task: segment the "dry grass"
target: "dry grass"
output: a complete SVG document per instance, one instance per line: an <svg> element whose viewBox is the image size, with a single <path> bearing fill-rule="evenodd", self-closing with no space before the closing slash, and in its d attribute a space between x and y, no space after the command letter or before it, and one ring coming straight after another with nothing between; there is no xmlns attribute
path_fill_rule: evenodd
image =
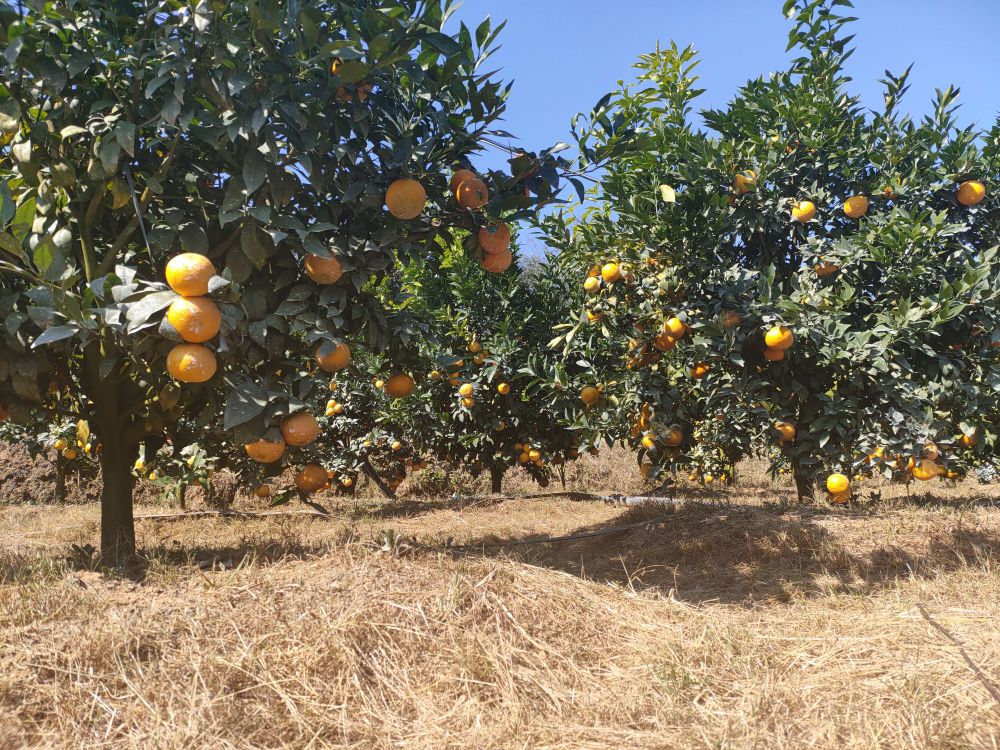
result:
<svg viewBox="0 0 1000 750"><path fill-rule="evenodd" d="M96 541L97 508L0 507L0 747L437 748L993 748L1000 747L1000 510L972 505L958 488L936 503L836 509L773 505L788 492L747 472L748 488L713 494L730 505L621 508L560 500L484 502L461 506L449 501L339 502L333 519L190 520L139 524L149 563L126 576L88 571L63 561L69 545ZM607 530L646 519L649 525L606 536L539 545L517 544L540 535ZM446 540L478 549L442 550ZM590 476L591 489L618 489Z"/></svg>

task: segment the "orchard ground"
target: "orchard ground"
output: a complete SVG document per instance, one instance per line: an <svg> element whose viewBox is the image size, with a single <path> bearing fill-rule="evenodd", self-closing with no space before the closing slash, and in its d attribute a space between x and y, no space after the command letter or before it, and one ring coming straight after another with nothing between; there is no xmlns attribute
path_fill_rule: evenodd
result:
<svg viewBox="0 0 1000 750"><path fill-rule="evenodd" d="M632 508L562 499L457 501L444 495L396 500L319 498L333 515L138 522L139 543L148 563L124 576L91 570L71 546L97 543L99 505L0 505L0 747L449 747L951 748L996 747L1000 740L1000 511L997 485L929 483L907 498L904 487L887 488L880 503L846 508L794 506L791 482L772 484L759 466L744 465L738 489L680 488L684 506ZM630 457L607 453L581 461L567 481L575 490L641 491ZM612 530L626 531L556 543L523 544L542 537ZM147 499L136 508L139 515L176 512ZM512 475L508 490L530 490ZM482 489L466 479L459 491Z"/></svg>

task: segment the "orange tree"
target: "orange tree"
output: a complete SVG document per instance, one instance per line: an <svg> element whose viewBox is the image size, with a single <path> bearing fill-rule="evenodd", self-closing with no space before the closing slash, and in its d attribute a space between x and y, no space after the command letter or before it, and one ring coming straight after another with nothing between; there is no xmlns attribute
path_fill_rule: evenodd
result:
<svg viewBox="0 0 1000 750"><path fill-rule="evenodd" d="M448 35L441 30L451 2L221 0L58 2L0 6L0 132L0 319L0 417L26 422L37 412L86 420L102 448L102 552L111 561L134 552L133 467L139 455L154 456L166 443L176 455L200 440L214 453L249 450L259 461L306 460L316 431L306 405L317 386L315 359L328 361L346 341L389 352L400 375L406 366L405 351L421 328L404 309L387 314L372 288L399 262L425 263L456 227L477 233L486 215L522 211L551 199L557 186L558 157L522 155L523 172L449 182L451 171L491 139L491 125L504 110L508 88L481 71L497 32L487 23ZM299 488L315 488L321 468L310 465L300 476ZM50 387L72 394L72 405L50 402Z"/></svg>
<svg viewBox="0 0 1000 750"><path fill-rule="evenodd" d="M566 462L574 460L593 435L569 418L567 410L557 408L560 403L573 400L556 381L539 377L537 372L555 373L564 369L562 358L545 352L553 330L582 299L584 291L556 265L540 261L515 262L504 272L494 273L475 261L467 248L457 242L444 250L441 267L433 271L425 266L411 266L400 276L400 289L414 312L433 323L419 346L422 380L415 397L378 413L382 429L398 434L407 451L490 474L492 491L499 492L507 469L520 465L543 487L555 472L561 472ZM465 246L477 241L474 237L465 237Z"/></svg>
<svg viewBox="0 0 1000 750"><path fill-rule="evenodd" d="M968 466L995 460L997 397L1000 379L996 353L999 212L996 206L1000 126L984 133L956 124L956 88L939 90L931 114L917 121L897 111L908 73L885 77L885 109L868 113L848 90L843 64L851 52L839 0L789 0L784 6L795 56L788 70L747 82L725 109L702 112L707 133L690 121L696 89L694 52L672 46L641 57L638 80L608 97L592 118L575 123L582 155L593 158L615 144L623 127L642 133L644 144L608 166L592 195L593 205L579 220L557 215L544 222L552 243L562 250L561 262L583 279L587 268L597 263L587 310L599 315L632 371L622 368L619 395L635 418L630 440L649 471L687 469L708 481L728 472L744 456L760 453L793 470L801 496L811 496L815 481L824 477L832 500L848 500L853 477L874 472L917 479L960 475ZM577 319L565 335L580 335L587 323Z"/></svg>

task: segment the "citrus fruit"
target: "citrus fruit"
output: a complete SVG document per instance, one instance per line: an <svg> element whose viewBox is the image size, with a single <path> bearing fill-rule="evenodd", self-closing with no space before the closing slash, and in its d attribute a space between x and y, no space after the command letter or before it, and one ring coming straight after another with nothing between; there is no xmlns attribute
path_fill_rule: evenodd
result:
<svg viewBox="0 0 1000 750"><path fill-rule="evenodd" d="M929 459L923 459L914 465L911 470L914 477L921 481L928 481L938 476L938 466L933 460Z"/></svg>
<svg viewBox="0 0 1000 750"><path fill-rule="evenodd" d="M459 391L460 396L464 397L468 397L472 395L474 391L473 385L470 383L465 383L460 386Z"/></svg>
<svg viewBox="0 0 1000 750"><path fill-rule="evenodd" d="M779 434L779 442L786 443L795 441L797 431L795 426L789 422L779 421L774 424L774 428Z"/></svg>
<svg viewBox="0 0 1000 750"><path fill-rule="evenodd" d="M816 216L816 206L810 201L799 201L794 204L791 211L794 220L803 223L810 221Z"/></svg>
<svg viewBox="0 0 1000 750"><path fill-rule="evenodd" d="M281 431L285 441L289 446L300 447L308 445L319 436L321 429L315 418L309 412L301 411L286 418L281 425Z"/></svg>
<svg viewBox="0 0 1000 750"><path fill-rule="evenodd" d="M737 193L743 194L749 191L756 183L756 173L752 170L747 170L746 172L736 174L734 179L733 186Z"/></svg>
<svg viewBox="0 0 1000 750"><path fill-rule="evenodd" d="M591 386L586 386L580 390L580 397L585 405L590 406L594 404L599 400L600 394L599 390L595 387Z"/></svg>
<svg viewBox="0 0 1000 750"><path fill-rule="evenodd" d="M960 443L965 447L970 448L976 444L978 440L978 431L974 430L972 433L968 434L963 433L959 439Z"/></svg>
<svg viewBox="0 0 1000 750"><path fill-rule="evenodd" d="M206 295L209 290L209 282L216 273L216 269L212 263L206 256L195 253L183 253L172 258L168 263L165 271L166 281L172 290L185 297L196 297Z"/></svg>
<svg viewBox="0 0 1000 750"><path fill-rule="evenodd" d="M267 485L260 485L256 487L254 492L257 498L265 498L269 497L271 493L271 488Z"/></svg>
<svg viewBox="0 0 1000 750"><path fill-rule="evenodd" d="M667 332L661 332L654 338L653 343L654 347L660 351L668 351L674 348L677 343L677 339Z"/></svg>
<svg viewBox="0 0 1000 750"><path fill-rule="evenodd" d="M985 187L982 182L974 180L962 182L956 192L957 200L963 205L969 207L974 206L981 202L985 196Z"/></svg>
<svg viewBox="0 0 1000 750"><path fill-rule="evenodd" d="M483 207L489 201L489 192L485 183L476 177L472 177L462 181L457 187L454 192L458 204L463 208L473 210Z"/></svg>
<svg viewBox="0 0 1000 750"><path fill-rule="evenodd" d="M321 347L316 349L316 361L320 368L328 372L335 372L343 369L348 366L351 360L351 351L348 344L342 342L336 344L333 349L324 355L319 354Z"/></svg>
<svg viewBox="0 0 1000 750"><path fill-rule="evenodd" d="M482 262L483 267L491 273L501 273L507 270L512 263L512 254L509 249L505 248L497 251L485 253Z"/></svg>
<svg viewBox="0 0 1000 750"><path fill-rule="evenodd" d="M473 407L475 403L474 399L470 397L462 397L461 400L461 405L466 408L469 409Z"/></svg>
<svg viewBox="0 0 1000 750"><path fill-rule="evenodd" d="M410 376L404 373L396 373L389 378L384 387L386 394L393 398L401 398L406 397L412 394L415 388L415 382Z"/></svg>
<svg viewBox="0 0 1000 750"><path fill-rule="evenodd" d="M458 169L453 174L450 180L449 188L453 195L460 184L467 180L476 178L476 174L472 171L468 169Z"/></svg>
<svg viewBox="0 0 1000 750"><path fill-rule="evenodd" d="M692 376L696 379L702 379L711 369L710 365L704 362L696 362L692 367L690 371Z"/></svg>
<svg viewBox="0 0 1000 750"><path fill-rule="evenodd" d="M249 458L260 463L267 464L273 463L277 461L283 456L286 445L284 440L280 439L273 441L265 437L258 440L253 443L249 443L244 446L246 452Z"/></svg>
<svg viewBox="0 0 1000 750"><path fill-rule="evenodd" d="M845 215L853 219L859 219L867 213L869 206L869 202L866 196L862 195L855 195L846 199L843 208Z"/></svg>
<svg viewBox="0 0 1000 750"><path fill-rule="evenodd" d="M336 283L342 277L343 273L342 265L337 258L333 257L326 258L313 254L309 254L304 261L304 268L307 275L315 282L319 284L327 285Z"/></svg>
<svg viewBox="0 0 1000 750"><path fill-rule="evenodd" d="M780 361L785 358L785 354L784 350L767 347L764 352L764 356L767 361Z"/></svg>
<svg viewBox="0 0 1000 750"><path fill-rule="evenodd" d="M202 383L211 379L217 371L217 363L215 355L211 350L200 344L187 343L176 345L169 353L167 357L167 371L176 380L189 383Z"/></svg>
<svg viewBox="0 0 1000 750"><path fill-rule="evenodd" d="M791 330L785 326L784 325L774 326L767 331L765 335L765 343L768 348L774 349L782 351L789 349L794 343L794 336Z"/></svg>
<svg viewBox="0 0 1000 750"><path fill-rule="evenodd" d="M835 263L828 261L822 261L813 267L818 277L823 278L833 274L834 273L839 270L839 266ZM807 303L809 298L805 298L802 303Z"/></svg>
<svg viewBox="0 0 1000 750"><path fill-rule="evenodd" d="M850 483L848 477L841 473L832 473L827 477L826 486L829 493L836 495L848 491L850 487Z"/></svg>
<svg viewBox="0 0 1000 750"><path fill-rule="evenodd" d="M601 269L601 276L605 282L610 284L615 282L622 278L621 271L618 264L615 262L610 262L603 265Z"/></svg>
<svg viewBox="0 0 1000 750"><path fill-rule="evenodd" d="M314 463L308 463L298 473L295 478L295 485L299 491L306 494L310 494L323 488L326 484L328 479L326 470L318 464Z"/></svg>
<svg viewBox="0 0 1000 750"><path fill-rule="evenodd" d="M194 343L203 343L211 339L219 332L221 325L221 314L217 305L210 297L180 297L174 300L168 308L166 316L168 321L184 341Z"/></svg>
<svg viewBox="0 0 1000 750"><path fill-rule="evenodd" d="M593 294L598 292L600 288L600 280L598 277L588 276L584 283L584 287L587 292Z"/></svg>
<svg viewBox="0 0 1000 750"><path fill-rule="evenodd" d="M668 333L676 339L681 338L685 333L687 329L687 325L677 316L672 316L665 321L662 328L663 331Z"/></svg>
<svg viewBox="0 0 1000 750"><path fill-rule="evenodd" d="M669 447L675 447L680 446L683 441L683 433L679 426L673 425L665 432L663 440L664 444Z"/></svg>
<svg viewBox="0 0 1000 750"><path fill-rule="evenodd" d="M484 226L479 229L478 238L480 246L488 253L494 253L508 250L511 242L511 234L509 226L505 223L501 223L493 226Z"/></svg>
<svg viewBox="0 0 1000 750"><path fill-rule="evenodd" d="M411 220L420 215L426 203L426 191L420 182L411 178L401 178L394 181L389 187L386 193L385 202L390 213L396 218L402 220Z"/></svg>

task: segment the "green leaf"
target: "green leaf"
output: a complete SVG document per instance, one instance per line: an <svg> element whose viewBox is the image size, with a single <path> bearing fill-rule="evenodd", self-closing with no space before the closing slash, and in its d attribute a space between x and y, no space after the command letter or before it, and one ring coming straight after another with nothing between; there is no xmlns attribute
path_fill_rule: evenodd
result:
<svg viewBox="0 0 1000 750"><path fill-rule="evenodd" d="M224 409L224 419L223 430L231 430L252 420L263 413L268 404L268 395L266 389L251 383L243 383L228 396Z"/></svg>
<svg viewBox="0 0 1000 750"><path fill-rule="evenodd" d="M76 326L70 325L60 325L51 327L47 329L32 342L32 348L36 348L41 346L70 338L76 334L79 330Z"/></svg>
<svg viewBox="0 0 1000 750"><path fill-rule="evenodd" d="M246 191L248 195L253 193L266 181L268 172L266 160L259 150L252 150L244 159L242 173Z"/></svg>

